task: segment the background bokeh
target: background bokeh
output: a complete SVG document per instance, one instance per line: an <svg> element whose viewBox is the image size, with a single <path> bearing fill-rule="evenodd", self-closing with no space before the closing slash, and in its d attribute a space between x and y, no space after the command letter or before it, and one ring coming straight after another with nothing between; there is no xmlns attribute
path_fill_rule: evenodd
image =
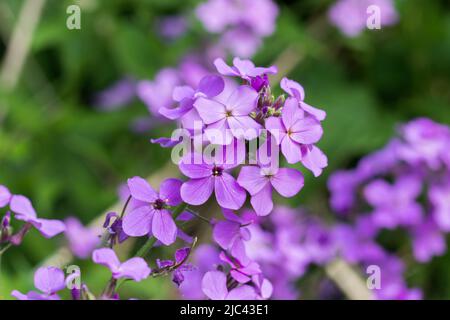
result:
<svg viewBox="0 0 450 320"><path fill-rule="evenodd" d="M160 68L174 66L189 51L194 51L210 36L196 19L192 11L200 1L154 0L92 0L74 1L48 0L32 40L30 53L18 84L12 92L0 87L0 183L8 186L12 192L30 196L41 217L62 219L73 214L87 224L117 201L117 190L127 177L136 175L147 176L159 170L170 159L170 150L150 143L148 139L168 135L174 127L156 122L149 129L139 133L133 130L132 123L138 117L149 116L143 103L136 98L124 108L106 112L96 106L95 94L125 77L151 80ZM264 40L264 44L253 59L257 65L269 65L288 49L302 59L288 75L306 87L308 103L326 110L328 116L323 125L325 134L319 145L328 156L329 166L320 178L306 182L303 192L293 199L283 201L293 206L301 205L330 221L336 219L328 207L327 177L334 169L351 167L362 156L384 145L394 133L397 124L419 116L425 116L442 123L450 125L450 4L444 0L400 0L395 2L401 18L397 25L376 31L368 31L355 38L347 38L329 23L326 15L332 0L313 0L291 1L276 1L280 9L275 33ZM52 241L42 238L34 230L26 238L20 249L12 248L3 259L0 274L0 298L8 298L12 289L30 288L34 267L55 251L64 241L61 237ZM418 265L407 272L407 281L424 289L426 298L450 298L450 252L425 265ZM4 56L9 36L24 0L0 0L0 57ZM126 295L153 298L175 297L167 279L149 279L141 283L123 287ZM181 37L169 41L160 35L158 24L162 17L184 14L189 22L189 29ZM90 266L89 273L84 277L94 292L98 292L109 277L105 268ZM82 30L66 29L66 6L76 3L82 8ZM302 293L314 297L314 286L302 279ZM398 233L396 241L409 241ZM306 179L312 180L312 173L305 172Z"/></svg>

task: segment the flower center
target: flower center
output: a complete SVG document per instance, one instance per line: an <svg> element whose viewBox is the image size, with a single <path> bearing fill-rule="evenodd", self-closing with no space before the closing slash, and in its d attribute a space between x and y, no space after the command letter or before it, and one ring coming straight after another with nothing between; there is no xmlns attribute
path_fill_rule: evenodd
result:
<svg viewBox="0 0 450 320"><path fill-rule="evenodd" d="M212 175L215 176L221 176L223 171L223 168L215 166L214 167L212 170Z"/></svg>
<svg viewBox="0 0 450 320"><path fill-rule="evenodd" d="M165 207L166 203L165 201L161 199L157 199L152 205L153 205L154 209L159 210L163 209Z"/></svg>
<svg viewBox="0 0 450 320"><path fill-rule="evenodd" d="M227 118L232 116L232 111L226 111L225 115Z"/></svg>

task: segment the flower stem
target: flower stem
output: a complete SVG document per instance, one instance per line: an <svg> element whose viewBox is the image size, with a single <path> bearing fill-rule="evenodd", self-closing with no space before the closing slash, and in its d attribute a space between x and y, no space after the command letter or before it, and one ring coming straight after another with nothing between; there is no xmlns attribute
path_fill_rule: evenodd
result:
<svg viewBox="0 0 450 320"><path fill-rule="evenodd" d="M186 211L198 218L210 224L211 222L211 220L203 216L189 208L186 208Z"/></svg>

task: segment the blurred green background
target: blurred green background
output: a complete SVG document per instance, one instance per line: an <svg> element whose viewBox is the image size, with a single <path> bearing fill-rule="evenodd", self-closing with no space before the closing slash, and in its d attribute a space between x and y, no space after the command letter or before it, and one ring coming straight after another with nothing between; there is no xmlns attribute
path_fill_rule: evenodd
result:
<svg viewBox="0 0 450 320"><path fill-rule="evenodd" d="M127 107L113 112L101 112L92 105L92 96L125 76L151 80L160 68L176 65L184 55L210 36L204 30L191 12L200 1L183 0L89 0L75 1L47 0L31 44L30 53L17 86L12 92L0 87L0 183L9 187L12 192L24 194L31 198L41 217L64 218L73 214L87 224L117 200L117 188L128 177L136 175L147 176L162 167L169 160L170 150L149 143L149 138L167 135L172 130L165 125L138 135L130 129L130 123L138 116L146 116L148 112L142 103L136 99ZM302 193L290 201L292 205L303 205L329 219L333 218L328 209L326 179L333 170L352 166L361 156L384 145L394 133L396 124L422 115L450 125L450 2L443 0L396 0L401 21L395 26L367 32L354 39L345 38L326 20L326 12L333 0L276 1L280 8L276 32L264 41L264 45L253 60L260 65L269 65L288 47L303 58L288 75L305 86L308 104L323 108L328 113L320 146L329 157L329 166L321 177L313 181L311 173L304 171L308 180ZM0 279L0 298L8 298L11 289L31 289L33 268L63 243L62 237L48 241L32 231L19 249L13 247L3 258ZM408 272L408 281L423 288L427 298L450 298L450 253ZM0 0L0 57L4 56L10 35L24 0ZM191 23L187 34L169 43L159 36L155 22L159 17L185 13ZM151 279L138 284L124 287L128 296L145 296L149 298L173 297L172 287ZM84 279L97 294L108 277L107 269L89 264L89 272ZM82 30L67 30L66 25L66 7L78 3L82 11Z"/></svg>

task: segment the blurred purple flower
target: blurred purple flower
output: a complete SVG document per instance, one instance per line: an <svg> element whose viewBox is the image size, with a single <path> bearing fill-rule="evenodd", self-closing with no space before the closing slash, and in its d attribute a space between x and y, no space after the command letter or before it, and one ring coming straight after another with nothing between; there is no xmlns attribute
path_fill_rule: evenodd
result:
<svg viewBox="0 0 450 320"><path fill-rule="evenodd" d="M84 259L90 256L93 250L98 246L100 242L100 238L98 230L97 231L92 228L85 228L82 224L76 217L70 217L65 220L66 229L65 231L65 235L69 243L69 247L73 254L79 258Z"/></svg>

